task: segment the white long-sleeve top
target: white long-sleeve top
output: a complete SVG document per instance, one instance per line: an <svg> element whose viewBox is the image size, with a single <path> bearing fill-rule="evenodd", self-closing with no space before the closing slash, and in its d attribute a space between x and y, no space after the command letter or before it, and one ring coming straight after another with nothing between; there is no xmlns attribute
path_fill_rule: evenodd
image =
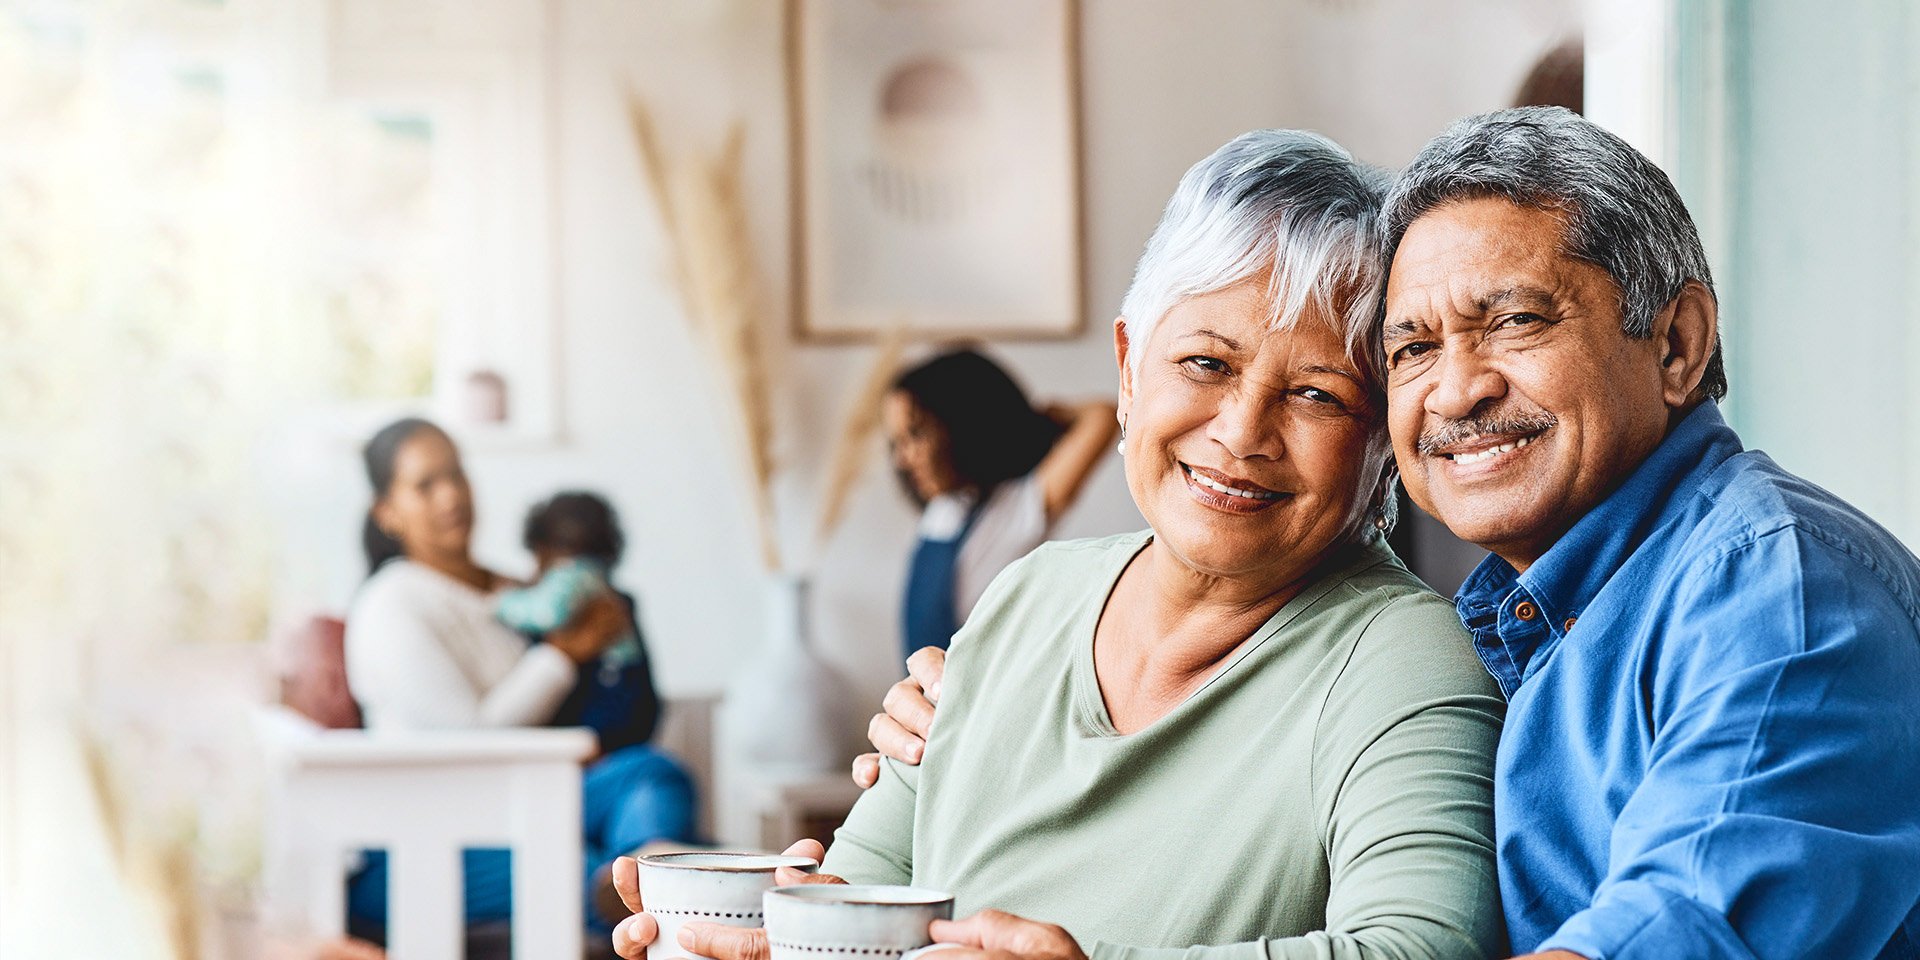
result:
<svg viewBox="0 0 1920 960"><path fill-rule="evenodd" d="M551 645L528 641L493 618L495 596L413 561L389 561L363 585L350 607L344 639L348 681L368 729L408 729L535 726L550 719L570 690L577 674L572 660Z"/></svg>

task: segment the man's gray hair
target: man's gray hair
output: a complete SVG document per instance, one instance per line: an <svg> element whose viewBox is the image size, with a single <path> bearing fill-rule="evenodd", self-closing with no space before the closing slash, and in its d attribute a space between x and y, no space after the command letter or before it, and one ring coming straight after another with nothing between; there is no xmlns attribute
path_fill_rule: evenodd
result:
<svg viewBox="0 0 1920 960"><path fill-rule="evenodd" d="M1428 144L1401 174L1386 203L1386 257L1390 261L1409 226L1427 212L1456 200L1495 197L1526 207L1557 212L1565 221L1564 253L1603 268L1621 289L1622 331L1639 340L1652 336L1654 319L1690 281L1699 281L1713 295L1710 267L1696 227L1672 181L1657 165L1613 133L1561 107L1520 107L1460 119ZM1728 388L1718 340L1698 389L1707 398L1720 399Z"/></svg>
<svg viewBox="0 0 1920 960"><path fill-rule="evenodd" d="M1269 330L1284 333L1310 313L1316 321L1332 323L1376 398L1384 399L1384 365L1374 324L1379 310L1385 263L1381 244L1380 215L1390 178L1385 172L1363 165L1333 141L1313 133L1293 130L1258 130L1238 136L1186 171L1141 257L1121 309L1129 344L1127 376L1136 380L1145 346L1162 317L1179 302L1264 277L1268 290ZM1387 456L1387 468L1374 495L1372 516L1393 523L1394 509L1392 458ZM1380 403L1374 451L1387 450L1384 403Z"/></svg>

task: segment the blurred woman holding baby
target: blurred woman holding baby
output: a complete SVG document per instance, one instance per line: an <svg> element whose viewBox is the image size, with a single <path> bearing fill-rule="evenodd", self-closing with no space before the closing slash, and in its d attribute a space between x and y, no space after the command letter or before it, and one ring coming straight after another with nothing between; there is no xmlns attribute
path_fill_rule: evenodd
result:
<svg viewBox="0 0 1920 960"><path fill-rule="evenodd" d="M539 583L524 585L480 565L471 555L474 507L468 478L451 437L428 421L409 418L390 424L372 437L362 452L374 499L362 533L370 572L349 609L345 640L348 682L370 730L483 728L559 724L592 726L601 737L601 754L583 771L583 818L587 890L612 858L656 839L692 840L694 805L691 782L672 760L645 744L659 711L629 604L606 580L623 546L610 506L590 495L568 494L542 505L529 519L527 539L542 563ZM510 866L506 850L465 853L466 909L469 923L505 919L510 913ZM359 924L380 927L386 920L387 863L372 853L350 886L349 911ZM588 928L605 930L588 897Z"/></svg>

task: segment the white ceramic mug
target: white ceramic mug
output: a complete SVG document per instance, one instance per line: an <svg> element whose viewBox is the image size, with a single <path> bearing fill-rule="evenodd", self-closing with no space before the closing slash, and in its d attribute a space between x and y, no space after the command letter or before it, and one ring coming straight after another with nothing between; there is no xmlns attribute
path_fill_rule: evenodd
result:
<svg viewBox="0 0 1920 960"><path fill-rule="evenodd" d="M764 913L772 960L897 960L907 952L931 943L928 928L933 920L953 918L954 897L946 893L915 887L821 884L769 888L764 895Z"/></svg>
<svg viewBox="0 0 1920 960"><path fill-rule="evenodd" d="M638 857L642 904L658 923L659 934L648 949L648 960L679 960L695 956L681 946L677 936L685 923L705 921L738 927L756 928L762 926L762 894L774 885L774 871L788 865L811 873L818 864L804 857L717 852L687 852Z"/></svg>

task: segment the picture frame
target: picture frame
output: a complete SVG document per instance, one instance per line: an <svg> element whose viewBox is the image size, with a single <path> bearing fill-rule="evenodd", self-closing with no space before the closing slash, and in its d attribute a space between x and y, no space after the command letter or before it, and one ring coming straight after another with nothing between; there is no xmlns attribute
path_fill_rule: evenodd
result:
<svg viewBox="0 0 1920 960"><path fill-rule="evenodd" d="M787 0L785 11L791 156L791 292L793 330L801 342L860 342L902 330L913 339L1064 339L1084 330L1084 234L1082 216L1078 0Z"/></svg>

